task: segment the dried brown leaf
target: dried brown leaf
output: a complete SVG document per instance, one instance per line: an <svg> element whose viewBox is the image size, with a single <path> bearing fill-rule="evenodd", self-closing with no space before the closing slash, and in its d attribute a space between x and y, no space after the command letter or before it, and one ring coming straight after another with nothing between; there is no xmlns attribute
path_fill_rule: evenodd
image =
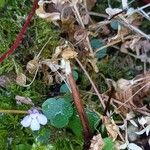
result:
<svg viewBox="0 0 150 150"><path fill-rule="evenodd" d="M16 82L18 85L23 86L26 84L26 76L22 73L18 73L16 78Z"/></svg>
<svg viewBox="0 0 150 150"><path fill-rule="evenodd" d="M26 68L29 72L30 74L34 74L36 71L39 65L39 63L37 59L32 59L34 60L31 60L27 63Z"/></svg>
<svg viewBox="0 0 150 150"><path fill-rule="evenodd" d="M15 98L18 104L25 104L30 105L34 105L34 104L30 98L29 97L25 97L17 95Z"/></svg>
<svg viewBox="0 0 150 150"><path fill-rule="evenodd" d="M104 146L104 142L101 136L101 134L99 134L95 136L94 135L91 141L90 149L88 150L102 150Z"/></svg>
<svg viewBox="0 0 150 150"><path fill-rule="evenodd" d="M74 51L74 50L69 47L65 49L64 49L61 55L63 56L61 57L68 60L69 59L76 58L78 53Z"/></svg>
<svg viewBox="0 0 150 150"><path fill-rule="evenodd" d="M46 82L46 85L52 85L53 81L53 76L47 73L45 73L44 78L43 76L44 80L45 84Z"/></svg>
<svg viewBox="0 0 150 150"><path fill-rule="evenodd" d="M111 120L107 117L103 116L102 121L106 127L107 133L113 140L113 141L117 138L118 134L118 128L115 123L112 122L114 121L109 121Z"/></svg>

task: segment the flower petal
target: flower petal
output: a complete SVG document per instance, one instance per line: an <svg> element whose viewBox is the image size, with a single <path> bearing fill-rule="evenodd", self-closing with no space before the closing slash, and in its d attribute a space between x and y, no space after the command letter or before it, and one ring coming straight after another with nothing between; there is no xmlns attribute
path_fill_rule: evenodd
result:
<svg viewBox="0 0 150 150"><path fill-rule="evenodd" d="M30 115L32 119L38 118L36 117L40 114L38 113L31 113Z"/></svg>
<svg viewBox="0 0 150 150"><path fill-rule="evenodd" d="M142 148L137 145L133 143L129 143L128 145L128 149L131 150L142 150Z"/></svg>
<svg viewBox="0 0 150 150"><path fill-rule="evenodd" d="M22 126L25 127L29 127L31 123L32 119L30 115L26 116L25 116L21 122Z"/></svg>
<svg viewBox="0 0 150 150"><path fill-rule="evenodd" d="M47 118L42 114L38 114L37 119L39 123L43 125L47 124Z"/></svg>
<svg viewBox="0 0 150 150"><path fill-rule="evenodd" d="M30 128L34 131L36 131L40 129L40 125L36 118L33 118L31 122Z"/></svg>

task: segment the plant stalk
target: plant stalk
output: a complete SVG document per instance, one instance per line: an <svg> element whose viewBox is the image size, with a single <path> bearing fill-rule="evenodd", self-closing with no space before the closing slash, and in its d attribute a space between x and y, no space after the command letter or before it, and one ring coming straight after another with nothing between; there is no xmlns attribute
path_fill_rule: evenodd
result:
<svg viewBox="0 0 150 150"><path fill-rule="evenodd" d="M20 114L27 114L28 112L27 111L17 110L1 110L0 108L0 113L7 113Z"/></svg>
<svg viewBox="0 0 150 150"><path fill-rule="evenodd" d="M67 79L71 88L72 92L72 94L76 108L78 112L83 128L84 144L84 148L85 150L89 148L90 145L90 141L92 137L92 133L90 128L88 119L85 111L84 108L83 104L80 98L79 92L77 88L77 86L73 78L72 73L70 73L69 75L68 73Z"/></svg>

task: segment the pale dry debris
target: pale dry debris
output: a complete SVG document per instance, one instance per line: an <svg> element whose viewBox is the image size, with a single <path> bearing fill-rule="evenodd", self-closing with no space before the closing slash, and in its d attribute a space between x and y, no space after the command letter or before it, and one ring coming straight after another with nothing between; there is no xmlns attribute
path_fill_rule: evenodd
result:
<svg viewBox="0 0 150 150"><path fill-rule="evenodd" d="M27 97L16 95L15 98L17 102L17 104L21 104L34 105L34 104L30 98L28 97Z"/></svg>
<svg viewBox="0 0 150 150"><path fill-rule="evenodd" d="M18 73L16 79L16 83L21 86L24 86L26 83L27 78L26 77L23 73Z"/></svg>
<svg viewBox="0 0 150 150"><path fill-rule="evenodd" d="M62 57L63 58L67 60L69 59L76 58L78 53L74 51L74 50L69 47L65 49L64 49L61 55Z"/></svg>
<svg viewBox="0 0 150 150"><path fill-rule="evenodd" d="M121 47L121 50L120 51L124 53L129 53L128 49L129 49L136 53L137 58L139 58L143 55L147 53L149 50L150 52L150 44L149 40L143 40L141 36L137 36L129 40L124 42ZM133 53L132 57L134 55Z"/></svg>
<svg viewBox="0 0 150 150"><path fill-rule="evenodd" d="M41 17L40 18L52 21L55 21L60 20L60 12L53 12L51 13L45 12L44 8L43 8L45 3L53 4L52 3L51 1L46 1L40 0L38 3L39 7L36 11L37 16Z"/></svg>
<svg viewBox="0 0 150 150"><path fill-rule="evenodd" d="M121 102L120 106L117 104L119 107L116 109L118 110L124 115L126 115L130 109L137 109L137 108L146 112L150 112L149 111L146 107L142 107L145 105L143 103L144 97L148 96L150 93L150 71L148 71L146 75L141 75L135 76L137 77L132 80L129 80L121 79L116 82L115 86L116 92L114 96L115 99ZM128 107L124 106L127 105L128 105Z"/></svg>
<svg viewBox="0 0 150 150"><path fill-rule="evenodd" d="M119 132L118 126L111 120L107 117L103 117L102 120L103 123L106 127L107 133L113 140L114 141L115 141L118 135L118 130Z"/></svg>
<svg viewBox="0 0 150 150"><path fill-rule="evenodd" d="M46 85L52 85L53 81L54 80L52 75L51 75L47 72L45 73L43 79L44 77L44 83L45 81Z"/></svg>
<svg viewBox="0 0 150 150"><path fill-rule="evenodd" d="M55 72L59 69L60 69L60 64L59 66L57 60L46 59L44 60L40 63L46 65L52 70L50 71Z"/></svg>
<svg viewBox="0 0 150 150"><path fill-rule="evenodd" d="M116 99L122 102L123 103L125 103L127 99L128 100L133 94L132 90L132 86L129 80L121 79L119 79L116 83L116 88L115 99ZM128 111L128 108L127 108L123 106L121 107L120 107L118 111L119 111L125 115ZM132 101L132 98L129 100ZM129 104L129 103L130 102L126 103Z"/></svg>
<svg viewBox="0 0 150 150"><path fill-rule="evenodd" d="M88 150L102 150L104 146L104 142L101 136L101 134L99 134L95 136L94 135L91 141L90 149Z"/></svg>
<svg viewBox="0 0 150 150"><path fill-rule="evenodd" d="M27 71L31 74L34 74L38 68L39 66L39 61L36 59L32 59L34 60L30 60L27 64L26 67Z"/></svg>
<svg viewBox="0 0 150 150"><path fill-rule="evenodd" d="M5 87L11 82L9 78L6 76L2 75L1 77L0 75L0 87Z"/></svg>

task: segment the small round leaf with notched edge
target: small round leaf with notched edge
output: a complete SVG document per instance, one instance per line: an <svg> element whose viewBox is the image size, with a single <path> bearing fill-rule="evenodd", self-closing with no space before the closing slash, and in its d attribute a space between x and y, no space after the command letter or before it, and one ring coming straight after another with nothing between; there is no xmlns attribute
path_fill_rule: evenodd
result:
<svg viewBox="0 0 150 150"><path fill-rule="evenodd" d="M56 116L52 119L50 121L53 126L57 128L62 128L66 126L67 126L67 125L69 121L67 116L61 113L56 114L58 115L54 115Z"/></svg>
<svg viewBox="0 0 150 150"><path fill-rule="evenodd" d="M98 39L93 39L90 41L91 45L91 46L95 52L98 48L99 48L103 47L105 44L102 40ZM107 52L107 49L105 48L101 50L96 53L96 58L100 59L101 58L105 57Z"/></svg>
<svg viewBox="0 0 150 150"><path fill-rule="evenodd" d="M52 121L51 124L55 122L56 122L57 118L59 117L58 114L62 114L64 118L68 118L66 119L68 122L69 118L73 115L73 109L71 103L67 101L64 100L66 99L61 98L55 99L57 98L50 98L48 99L43 103L42 108L43 112L47 118L51 121Z"/></svg>
<svg viewBox="0 0 150 150"><path fill-rule="evenodd" d="M60 93L70 93L70 91L65 83L61 85L60 89Z"/></svg>

